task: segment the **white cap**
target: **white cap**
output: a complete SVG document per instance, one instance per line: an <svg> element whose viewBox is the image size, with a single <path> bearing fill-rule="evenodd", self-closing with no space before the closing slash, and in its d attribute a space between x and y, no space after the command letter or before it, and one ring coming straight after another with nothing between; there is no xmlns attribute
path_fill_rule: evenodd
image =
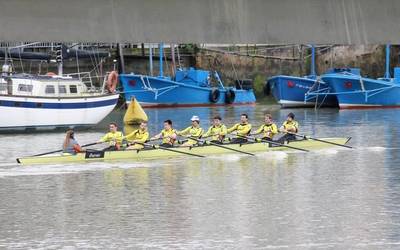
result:
<svg viewBox="0 0 400 250"><path fill-rule="evenodd" d="M192 116L191 121L200 121L199 117L197 116Z"/></svg>

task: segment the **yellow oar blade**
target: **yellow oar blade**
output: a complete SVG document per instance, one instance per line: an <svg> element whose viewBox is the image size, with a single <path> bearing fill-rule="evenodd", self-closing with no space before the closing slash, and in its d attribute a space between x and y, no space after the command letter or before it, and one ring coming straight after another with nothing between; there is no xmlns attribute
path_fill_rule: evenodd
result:
<svg viewBox="0 0 400 250"><path fill-rule="evenodd" d="M135 98L132 98L132 99L127 109L123 119L125 124L134 125L134 124L138 124L143 121L148 121L148 117L147 115L142 108Z"/></svg>

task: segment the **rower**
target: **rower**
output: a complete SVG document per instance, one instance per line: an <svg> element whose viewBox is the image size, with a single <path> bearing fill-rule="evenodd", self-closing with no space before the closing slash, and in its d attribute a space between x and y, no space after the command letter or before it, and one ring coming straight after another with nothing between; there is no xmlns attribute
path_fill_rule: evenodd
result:
<svg viewBox="0 0 400 250"><path fill-rule="evenodd" d="M272 115L270 114L266 114L264 118L264 124L260 126L260 128L254 133L252 133L252 135L256 135L263 134L263 136L261 139L261 140L268 141L273 141L273 137L277 134L278 134L278 130L277 125L273 122Z"/></svg>
<svg viewBox="0 0 400 250"><path fill-rule="evenodd" d="M241 114L240 119L240 123L235 124L235 125L227 130L227 133L231 133L236 132L237 137L232 139L231 143L245 143L247 142L247 138L246 138L250 133L252 127L250 123L248 121L248 115L246 114Z"/></svg>
<svg viewBox="0 0 400 250"><path fill-rule="evenodd" d="M278 132L285 133L278 141L280 143L284 143L286 140L287 142L296 140L296 136L293 134L291 133L298 133L298 129L299 127L298 122L294 120L295 116L293 113L289 113L286 120L280 128Z"/></svg>
<svg viewBox="0 0 400 250"><path fill-rule="evenodd" d="M123 133L119 131L118 132L118 127L116 123L113 122L109 124L109 132L105 135L98 141L99 143L104 142L108 142L110 146L104 149L102 150L104 151L113 151L118 150L121 148L123 137Z"/></svg>
<svg viewBox="0 0 400 250"><path fill-rule="evenodd" d="M138 129L134 130L133 132L129 134L124 137L128 142L128 146L127 150L134 150L143 149L144 147L144 145L143 145L149 138L149 133L147 127L148 123L144 121L143 123L142 121Z"/></svg>
<svg viewBox="0 0 400 250"><path fill-rule="evenodd" d="M176 140L177 135L175 129L172 128L172 121L168 119L164 121L164 129L158 134L152 137L150 140L162 139L162 144L161 142L160 146L165 147L173 147Z"/></svg>
<svg viewBox="0 0 400 250"><path fill-rule="evenodd" d="M195 139L200 139L204 131L203 130L200 126L200 120L198 116L193 116L191 119L191 126L190 126L185 129L181 131L177 131L177 135L185 136L190 137L197 138ZM185 147L189 147L194 145L198 143L198 141L191 139L189 139L180 146Z"/></svg>
<svg viewBox="0 0 400 250"><path fill-rule="evenodd" d="M72 129L68 129L66 133L66 136L64 140L63 147L63 154L70 154L74 155L80 152L84 152L83 151L81 147L75 139L74 136L74 132Z"/></svg>
<svg viewBox="0 0 400 250"><path fill-rule="evenodd" d="M211 137L211 142L213 143L222 144L223 141L227 133L227 129L226 126L220 121L222 120L220 116L214 116L212 124L213 124L203 136L203 138Z"/></svg>

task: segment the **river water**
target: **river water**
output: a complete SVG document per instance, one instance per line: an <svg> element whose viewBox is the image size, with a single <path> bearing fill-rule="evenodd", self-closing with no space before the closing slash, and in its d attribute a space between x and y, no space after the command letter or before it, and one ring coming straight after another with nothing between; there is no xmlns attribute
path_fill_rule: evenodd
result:
<svg viewBox="0 0 400 250"><path fill-rule="evenodd" d="M320 137L339 136L352 136L350 144L356 148L352 150L335 147L308 153L298 152L260 153L255 157L236 154L198 158L185 157L165 160L134 162L95 163L76 165L18 166L15 162L16 157L49 151L60 147L64 134L59 132L35 134L1 135L0 168L0 249L113 249L325 249L400 249L400 126L400 110L339 111L335 109L323 109L316 111L312 109L281 110L276 107L259 105L252 107L193 108L148 110L152 135L161 128L162 121L168 118L173 120L178 129L190 124L189 118L193 115L201 116L203 128L209 126L209 118L219 113L228 125L234 123L241 113L248 113L253 124L260 124L264 111L271 112L280 124L288 112L295 112L303 133ZM112 120L121 121L124 113L114 112L96 128L86 131L76 131L76 137L81 144L89 143L97 140L107 128L107 123Z"/></svg>

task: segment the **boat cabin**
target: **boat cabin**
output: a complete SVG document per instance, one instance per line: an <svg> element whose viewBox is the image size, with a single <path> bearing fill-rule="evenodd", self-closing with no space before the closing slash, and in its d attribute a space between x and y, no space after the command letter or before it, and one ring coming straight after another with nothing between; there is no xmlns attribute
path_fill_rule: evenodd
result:
<svg viewBox="0 0 400 250"><path fill-rule="evenodd" d="M14 75L0 79L0 95L26 96L49 97L62 97L81 96L88 92L87 86L81 81L77 79L71 77L49 76L15 75Z"/></svg>
<svg viewBox="0 0 400 250"><path fill-rule="evenodd" d="M209 87L210 85L210 73L209 71L201 70L196 69L192 67L188 68L190 69L181 69L176 71L176 73L175 80L178 82L196 86L203 87Z"/></svg>

